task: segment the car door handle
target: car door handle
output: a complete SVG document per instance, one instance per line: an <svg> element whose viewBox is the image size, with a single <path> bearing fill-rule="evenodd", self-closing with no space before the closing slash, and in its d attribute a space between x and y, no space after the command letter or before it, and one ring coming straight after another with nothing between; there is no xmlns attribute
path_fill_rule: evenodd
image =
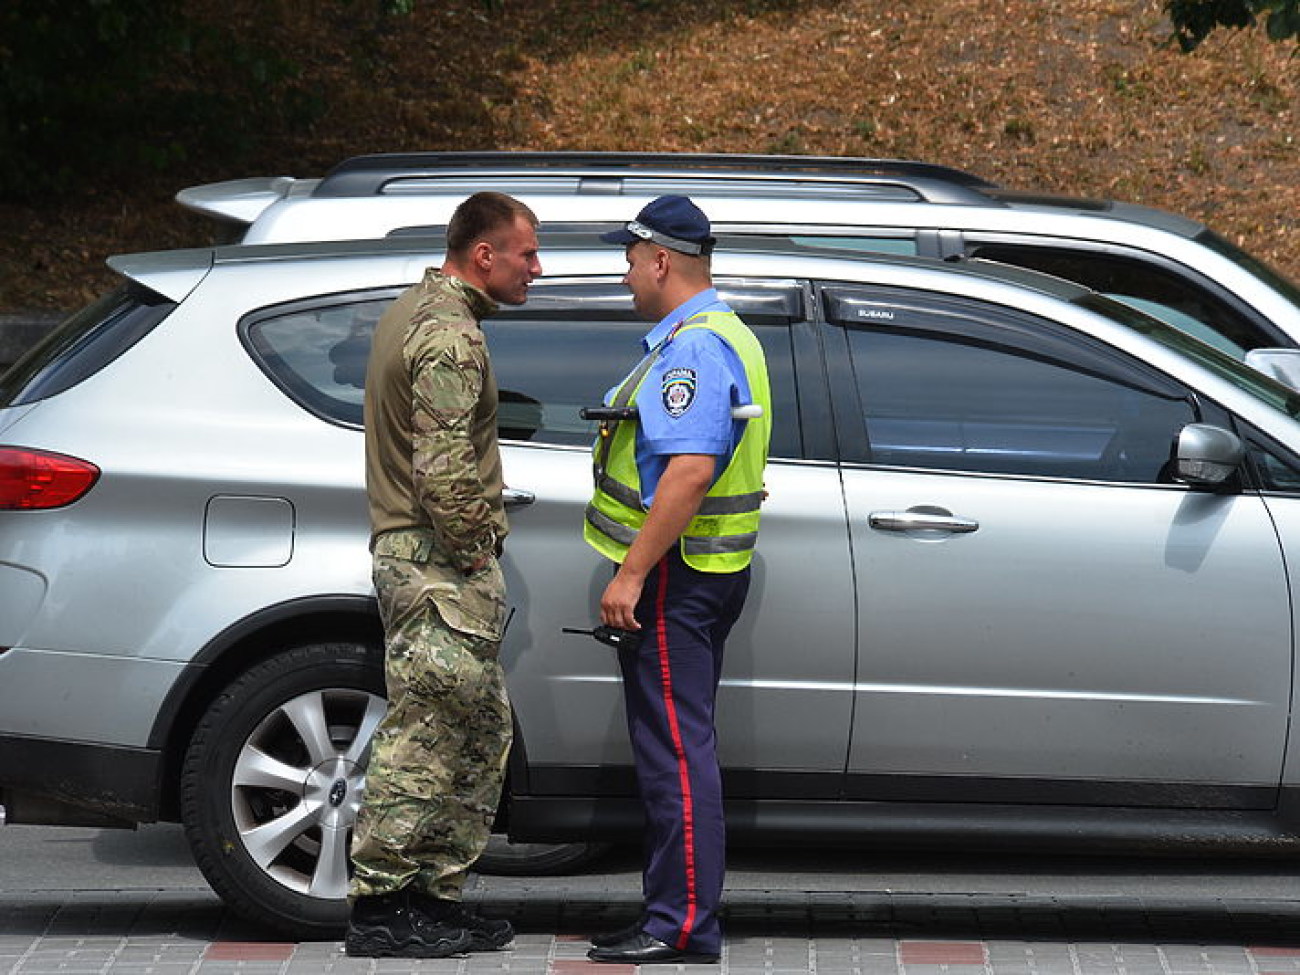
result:
<svg viewBox="0 0 1300 975"><path fill-rule="evenodd" d="M979 523L974 520L953 515L945 509L928 506L919 506L905 511L877 511L869 514L868 521L871 528L882 531L904 532L915 531L936 531L954 534L972 533L979 529Z"/></svg>
<svg viewBox="0 0 1300 975"><path fill-rule="evenodd" d="M518 507L533 504L536 499L535 493L519 489L507 488L503 489L503 500L506 507Z"/></svg>

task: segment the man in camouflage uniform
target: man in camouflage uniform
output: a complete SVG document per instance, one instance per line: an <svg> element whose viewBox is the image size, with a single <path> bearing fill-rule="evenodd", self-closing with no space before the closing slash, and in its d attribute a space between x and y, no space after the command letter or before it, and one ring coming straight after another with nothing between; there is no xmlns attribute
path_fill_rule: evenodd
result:
<svg viewBox="0 0 1300 975"><path fill-rule="evenodd" d="M514 938L510 923L469 914L460 903L465 873L484 849L498 804L511 734L511 715L498 654L505 613L504 580L497 560L507 531L497 430L497 389L479 322L503 304L522 304L532 281L540 274L535 216L525 205L500 193L478 193L462 203L449 222L445 263L399 297L376 326L367 372L365 398L367 490L371 517L374 581L385 631L388 710L373 739L366 791L353 839L352 910L344 947L350 956L432 957L504 947Z"/></svg>

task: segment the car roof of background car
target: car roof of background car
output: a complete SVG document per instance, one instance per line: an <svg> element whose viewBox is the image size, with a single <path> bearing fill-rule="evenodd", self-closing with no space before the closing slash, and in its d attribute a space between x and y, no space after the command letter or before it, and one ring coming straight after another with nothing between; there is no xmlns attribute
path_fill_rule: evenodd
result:
<svg viewBox="0 0 1300 975"><path fill-rule="evenodd" d="M233 180L181 189L176 198L184 207L227 221L250 224L269 205L290 196L332 199L418 194L463 195L485 189L521 192L614 196L630 193L652 195L685 190L701 195L776 195L784 197L850 195L931 202L983 203L976 190L995 186L979 177L950 167L920 162L849 157L776 156L724 154L533 152L427 152L355 156L337 165L322 178L298 179L287 176Z"/></svg>
<svg viewBox="0 0 1300 975"><path fill-rule="evenodd" d="M816 187L859 184L893 186L930 201L974 201L976 197L968 191L995 185L973 174L941 165L902 160L847 157L669 153L485 152L477 153L432 153L378 154L353 157L334 167L311 191L314 197L349 197L439 190L440 183L469 177L475 180L538 178L573 183L581 193L621 194L629 182L686 177L702 186L725 185L735 180L748 187L776 183Z"/></svg>
<svg viewBox="0 0 1300 975"><path fill-rule="evenodd" d="M751 218L792 226L804 221L822 233L869 225L876 219L902 227L973 227L978 212L981 230L1013 230L1019 215L1093 217L1195 237L1205 227L1184 217L1137 205L1004 189L968 172L923 162L841 157L647 153L494 153L424 153L359 156L342 162L323 178L255 177L189 187L176 194L179 204L241 230L249 242L380 236L409 224L445 222L460 199L479 190L499 190L527 200L543 219L599 219L633 213L642 202L666 193L679 193L714 202L710 214L718 228L750 233ZM1117 236L1114 230L1091 233L1109 240Z"/></svg>

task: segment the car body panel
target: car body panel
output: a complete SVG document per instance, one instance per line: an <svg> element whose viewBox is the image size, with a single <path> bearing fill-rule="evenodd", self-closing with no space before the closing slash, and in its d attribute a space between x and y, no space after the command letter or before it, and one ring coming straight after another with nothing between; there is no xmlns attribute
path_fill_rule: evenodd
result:
<svg viewBox="0 0 1300 975"><path fill-rule="evenodd" d="M97 652L32 649L17 646L0 655L0 683L22 691L4 695L4 734L45 740L146 748L153 721L162 703L184 669L184 663Z"/></svg>
<svg viewBox="0 0 1300 975"><path fill-rule="evenodd" d="M843 773L845 753L826 742L847 740L852 704L852 585L842 493L833 467L779 463L769 466L762 533L764 550L784 553L781 558L758 554L747 611L730 640L718 703L720 761L724 767ZM536 494L536 502L510 511L511 530L504 563L510 607L515 611L502 650L517 719L526 736L530 763L537 765L630 765L617 664L610 649L585 636L561 634L562 627L590 627L600 595L612 574L612 565L581 542L579 529L589 496L590 458L589 452L506 444L502 452L507 485ZM807 642L815 634L817 653L807 652ZM820 581L812 592L804 584L811 577Z"/></svg>
<svg viewBox="0 0 1300 975"><path fill-rule="evenodd" d="M1300 498L1265 494L1263 501L1274 524L1288 568L1287 578L1292 608L1293 648L1300 648L1300 615L1295 608L1300 606ZM1300 783L1300 723L1292 719L1288 725L1284 751L1284 766L1281 778L1284 785ZM1296 701L1296 690L1300 683L1300 653L1293 652L1293 674L1278 691L1278 695L1287 694L1288 710L1293 711ZM1240 641L1236 646L1243 650L1250 645Z"/></svg>
<svg viewBox="0 0 1300 975"><path fill-rule="evenodd" d="M850 771L1053 779L1067 770L1070 778L1276 784L1280 777L1289 712L1292 657L1291 606L1278 538L1262 502L1256 497L1221 497L1161 487L1058 483L1039 480L862 470L845 473L851 528L860 581L859 690ZM868 525L873 511L945 509L980 526L970 534L880 532ZM1232 647L1250 646L1251 667L1243 668Z"/></svg>

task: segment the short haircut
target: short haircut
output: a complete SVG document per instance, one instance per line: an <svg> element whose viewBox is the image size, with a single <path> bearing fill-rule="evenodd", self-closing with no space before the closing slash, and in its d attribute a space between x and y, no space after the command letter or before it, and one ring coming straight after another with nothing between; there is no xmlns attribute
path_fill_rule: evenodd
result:
<svg viewBox="0 0 1300 975"><path fill-rule="evenodd" d="M450 219L447 230L447 253L462 258L479 241L488 240L513 226L517 217L523 217L535 229L538 225L538 219L529 207L515 198L494 191L483 191L470 196L459 205Z"/></svg>

